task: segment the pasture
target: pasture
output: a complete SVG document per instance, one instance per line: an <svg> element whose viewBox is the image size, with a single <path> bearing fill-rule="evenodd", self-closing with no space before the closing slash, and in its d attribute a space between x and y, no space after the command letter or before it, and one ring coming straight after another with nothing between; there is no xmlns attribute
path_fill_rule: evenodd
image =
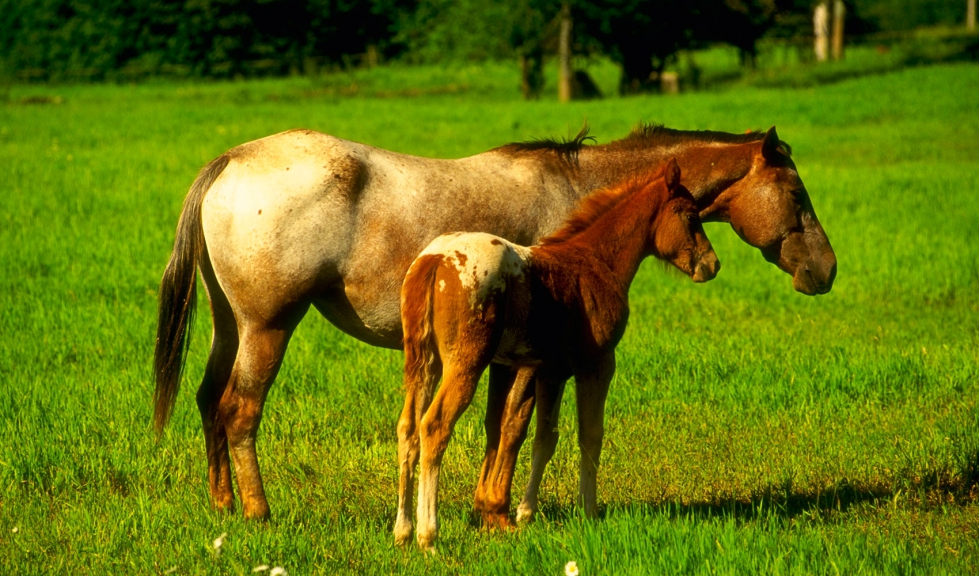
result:
<svg viewBox="0 0 979 576"><path fill-rule="evenodd" d="M560 573L572 559L583 573L975 573L979 563L979 66L948 65L906 70L802 89L751 88L667 97L638 97L562 105L518 100L516 74L502 69L382 69L372 73L250 82L77 86L14 86L0 109L0 566L14 573L105 573L246 574L259 565L282 566L290 573ZM573 133L586 118L600 143L624 136L640 119L685 129L740 131L776 126L793 154L840 264L833 292L813 299L793 292L790 280L722 223L705 227L723 267L717 280L698 286L647 261L631 290L632 313L609 396L606 441L597 489L601 520L583 521L574 507L578 465L572 392L565 396L559 448L541 486L542 517L515 533L487 533L476 529L470 506L483 450L483 390L460 421L447 452L442 475L438 556L392 545L397 486L396 423L401 406L402 353L372 348L339 333L313 311L299 327L268 401L258 447L273 517L268 525L214 513L208 507L203 443L194 395L208 353L209 319L204 295L174 418L159 442L151 431L152 359L157 293L184 195L201 165L236 144L300 126L380 147L426 156L461 157L512 141ZM526 445L514 481L521 488L527 477L529 450ZM227 533L219 554L211 542Z"/></svg>

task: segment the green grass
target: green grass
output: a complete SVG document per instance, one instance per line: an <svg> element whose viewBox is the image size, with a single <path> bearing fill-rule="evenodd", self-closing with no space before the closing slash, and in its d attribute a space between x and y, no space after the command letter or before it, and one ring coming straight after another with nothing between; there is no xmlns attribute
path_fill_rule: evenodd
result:
<svg viewBox="0 0 979 576"><path fill-rule="evenodd" d="M517 100L516 74L504 67L389 69L311 80L111 86L14 86L0 110L0 566L14 573L244 573L261 564L284 566L291 573L560 573L571 559L586 573L974 573L979 567L979 300L979 113L979 66L959 65L915 69L797 90L754 88L668 97L637 97L567 105ZM709 285L695 285L649 262L632 289L633 313L609 399L607 442L599 478L600 521L582 521L573 509L577 472L573 394L565 399L562 440L542 487L542 520L514 534L483 533L474 527L470 509L482 448L482 397L463 417L448 451L441 498L442 537L436 558L391 544L396 494L395 422L400 410L400 353L370 348L339 333L313 313L300 325L268 403L258 446L274 517L267 526L208 509L202 439L193 396L206 359L209 325L204 302L173 423L157 443L150 426L156 293L185 191L203 163L238 143L290 128L307 127L398 151L441 157L466 156L512 140L565 135L586 119L601 142L623 136L640 118L686 129L746 130L774 125L795 150L796 161L839 258L839 277L831 294L811 299L792 292L790 280L721 224L707 227L724 269ZM58 97L60 104L19 104L29 96ZM209 548L220 533L229 534L220 557ZM517 470L517 484L527 479L527 449Z"/></svg>

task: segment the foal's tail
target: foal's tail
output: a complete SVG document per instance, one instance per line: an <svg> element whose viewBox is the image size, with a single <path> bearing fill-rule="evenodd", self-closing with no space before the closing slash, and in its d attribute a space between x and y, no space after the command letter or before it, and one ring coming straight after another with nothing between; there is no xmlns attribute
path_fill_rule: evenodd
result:
<svg viewBox="0 0 979 576"><path fill-rule="evenodd" d="M435 277L442 260L441 255L423 255L412 264L402 287L402 324L404 337L405 367L405 386L422 386L421 390L406 390L407 394L421 393L421 398L430 398L438 377L434 370L437 359L438 349L433 328L433 301L435 289Z"/></svg>
<svg viewBox="0 0 979 576"><path fill-rule="evenodd" d="M222 155L204 167L195 180L184 202L175 237L173 250L160 285L157 336L155 349L154 370L156 380L154 421L157 434L161 433L171 416L179 387L185 352L188 345L195 314L196 294L196 269L205 248L201 220L201 206L204 195L228 164L229 156Z"/></svg>

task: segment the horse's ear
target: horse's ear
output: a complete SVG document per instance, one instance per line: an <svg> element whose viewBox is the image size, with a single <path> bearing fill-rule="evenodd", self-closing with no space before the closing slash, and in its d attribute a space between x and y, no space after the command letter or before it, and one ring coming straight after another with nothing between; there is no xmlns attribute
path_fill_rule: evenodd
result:
<svg viewBox="0 0 979 576"><path fill-rule="evenodd" d="M671 197L675 195L676 190L680 182L680 169L675 157L668 159L664 172L664 179Z"/></svg>
<svg viewBox="0 0 979 576"><path fill-rule="evenodd" d="M776 158L778 153L778 149L780 145L780 140L777 134L775 126L768 129L762 143L762 155L767 160L772 160Z"/></svg>

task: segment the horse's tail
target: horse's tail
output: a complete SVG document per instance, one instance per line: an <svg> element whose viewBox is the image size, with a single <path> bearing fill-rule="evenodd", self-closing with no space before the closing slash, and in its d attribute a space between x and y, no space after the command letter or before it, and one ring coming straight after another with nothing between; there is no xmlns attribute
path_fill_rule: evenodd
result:
<svg viewBox="0 0 979 576"><path fill-rule="evenodd" d="M411 265L402 287L402 314L403 340L405 356L405 385L409 387L421 387L406 390L406 394L417 394L422 406L430 399L438 378L434 370L437 359L438 347L433 328L433 302L435 290L435 277L443 258L440 255L422 255Z"/></svg>
<svg viewBox="0 0 979 576"><path fill-rule="evenodd" d="M162 279L159 294L158 324L154 363L156 386L154 396L154 422L158 436L163 430L171 416L179 387L183 367L185 351L189 344L195 314L196 294L196 270L205 248L201 219L201 206L204 195L228 164L230 158L223 154L203 168L192 185L184 202L175 237L173 250Z"/></svg>

